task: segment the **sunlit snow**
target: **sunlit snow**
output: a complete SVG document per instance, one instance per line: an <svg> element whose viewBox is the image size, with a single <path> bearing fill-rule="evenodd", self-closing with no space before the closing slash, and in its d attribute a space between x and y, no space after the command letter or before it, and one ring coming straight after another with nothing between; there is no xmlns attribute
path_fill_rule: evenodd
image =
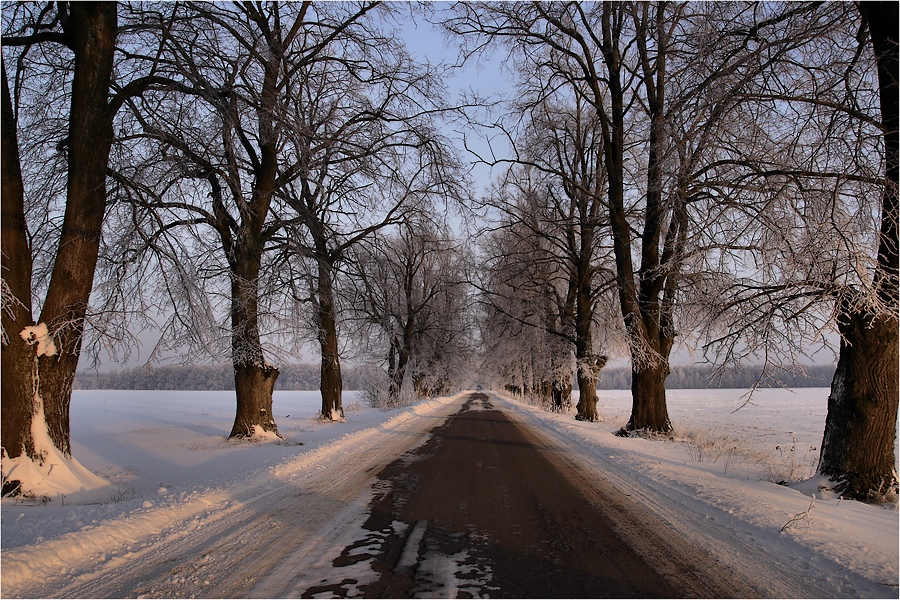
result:
<svg viewBox="0 0 900 600"><path fill-rule="evenodd" d="M47 491L45 501L4 498L2 506L2 583L4 596L101 595L189 596L298 594L323 581L348 583L342 589L350 596L375 575L367 559L337 569L333 563L342 549L355 544L361 554L378 547L378 536L362 527L375 484L373 466L430 428L463 406L465 395L387 411L364 407L355 393L345 394L346 423L324 423L318 419L320 400L317 392L274 392L275 421L284 440L250 443L226 439L234 418L234 392L75 391L72 406L73 453L86 468L110 482L103 488L62 495ZM813 474L826 411L827 389L761 390L742 410L742 390L670 390L669 413L679 432L673 440L624 439L612 435L627 419L632 400L626 391L600 391L601 423L587 423L495 395L490 403L543 432L559 448L657 514L675 533L711 553L717 562L753 579L770 596L896 597L898 580L898 515L896 506L873 506L822 495L810 484L780 485L772 481L799 482ZM466 556L442 556L427 548L417 557L414 544L401 558L435 583L424 595L462 590L473 595L490 596L490 565L480 565L475 573ZM265 561L248 570L251 580L229 580L243 544L264 544L275 533L297 544L295 551L265 553ZM163 571L152 570L152 579L128 580L143 562L158 561L173 548L192 548L202 538L207 551L177 551ZM394 533L415 532L416 524L393 523ZM105 587L114 573L123 587ZM810 517L784 526L806 510Z"/></svg>

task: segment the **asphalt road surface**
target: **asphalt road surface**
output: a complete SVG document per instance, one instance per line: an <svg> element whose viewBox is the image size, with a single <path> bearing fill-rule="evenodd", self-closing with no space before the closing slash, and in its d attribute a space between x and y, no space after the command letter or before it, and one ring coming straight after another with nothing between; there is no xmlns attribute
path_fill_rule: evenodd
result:
<svg viewBox="0 0 900 600"><path fill-rule="evenodd" d="M503 412L494 409L487 395L474 393L459 412L431 431L431 439L381 471L365 528L370 534L345 548L332 562L336 573L359 562L368 560L379 576L376 582L360 585L351 577L335 577L302 591L302 597L354 596L375 597L530 598L721 597L747 594L726 576L710 576L709 564L702 568L702 554L662 533L658 521L628 503L627 494L586 478L547 442Z"/></svg>

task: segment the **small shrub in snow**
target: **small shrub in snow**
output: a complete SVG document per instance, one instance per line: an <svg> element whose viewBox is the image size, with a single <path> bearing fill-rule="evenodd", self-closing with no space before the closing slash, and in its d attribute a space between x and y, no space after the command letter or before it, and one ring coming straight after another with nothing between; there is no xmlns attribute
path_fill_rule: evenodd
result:
<svg viewBox="0 0 900 600"><path fill-rule="evenodd" d="M362 405L359 401L355 401L348 404L343 407L345 412L358 412L362 409Z"/></svg>
<svg viewBox="0 0 900 600"><path fill-rule="evenodd" d="M563 400L562 405L557 405L553 398L541 395L542 396L529 396L529 404L540 405L542 409L547 412L557 412L563 414L569 414L573 407L571 400L571 398Z"/></svg>
<svg viewBox="0 0 900 600"><path fill-rule="evenodd" d="M784 532L785 530L794 526L800 523L805 523L807 529L810 526L812 518L812 512L816 496L813 495L808 508L804 511L797 514L782 526L780 532Z"/></svg>
<svg viewBox="0 0 900 600"><path fill-rule="evenodd" d="M865 501L867 504L880 505L884 506L889 509L898 510L898 485L888 485L887 482L883 482L879 490L870 490ZM819 491L826 493L838 493L833 490L843 488L840 482L836 482L832 480L827 480L823 483L819 482ZM897 482L897 476L895 471L894 477L894 481ZM838 501L842 500L842 497L838 497Z"/></svg>
<svg viewBox="0 0 900 600"><path fill-rule="evenodd" d="M385 373L380 375L373 375L365 382L363 392L363 398L370 407L382 410L388 410L410 406L416 402L417 398L410 385L406 384L402 387L398 398L391 397L389 393L389 382Z"/></svg>
<svg viewBox="0 0 900 600"><path fill-rule="evenodd" d="M818 452L816 447L811 447L801 456L797 448L796 436L791 432L792 442L790 446L778 445L774 448L777 453L761 458L760 462L763 470L763 479L781 485L790 485L809 478L814 474L818 463Z"/></svg>
<svg viewBox="0 0 900 600"><path fill-rule="evenodd" d="M18 465L16 464L10 469L9 473L5 473L0 472L0 482L2 482L2 497L5 498L19 495L21 491L21 481L9 478Z"/></svg>
<svg viewBox="0 0 900 600"><path fill-rule="evenodd" d="M867 502L871 504L891 504L895 510L898 506L898 496L900 496L900 489L896 483L898 479L897 473L895 469L893 481L895 485L887 485L887 482L883 482L882 487L878 491L870 490Z"/></svg>
<svg viewBox="0 0 900 600"><path fill-rule="evenodd" d="M110 499L113 503L117 502L121 502L128 501L134 499L136 493L133 487L130 486L124 489L120 488L119 487L116 493L110 494Z"/></svg>
<svg viewBox="0 0 900 600"><path fill-rule="evenodd" d="M737 453L737 445L731 444L724 449L723 456L723 472L727 473L728 469L734 462L735 457Z"/></svg>
<svg viewBox="0 0 900 600"><path fill-rule="evenodd" d="M690 460L700 463L705 462L715 464L722 460L723 472L727 473L729 468L735 465L742 456L748 455L750 451L744 450L740 440L726 436L715 435L708 431L695 429L680 433L680 439Z"/></svg>

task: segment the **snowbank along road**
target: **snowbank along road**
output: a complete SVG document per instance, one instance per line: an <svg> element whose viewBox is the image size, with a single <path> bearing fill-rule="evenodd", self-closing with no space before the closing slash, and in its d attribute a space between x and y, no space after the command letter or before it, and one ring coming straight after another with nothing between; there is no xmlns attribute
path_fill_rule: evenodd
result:
<svg viewBox="0 0 900 600"><path fill-rule="evenodd" d="M420 405L375 428L363 430L264 471L238 484L193 492L181 504L151 508L137 517L130 514L50 540L2 552L2 589L4 597L246 597L287 558L295 561L352 541L354 524L360 520L373 496L374 475L405 452L424 442L430 430L459 408L456 398L445 398Z"/></svg>
<svg viewBox="0 0 900 600"><path fill-rule="evenodd" d="M175 503L105 521L47 540L2 551L2 592L5 597L399 597L674 597L822 596L828 590L811 587L772 564L762 548L733 539L733 532L693 532L677 501L623 482L621 473L606 473L571 439L554 430L531 428L525 414L498 398L481 394L463 394L420 404L377 426L353 433L220 488L198 489Z"/></svg>

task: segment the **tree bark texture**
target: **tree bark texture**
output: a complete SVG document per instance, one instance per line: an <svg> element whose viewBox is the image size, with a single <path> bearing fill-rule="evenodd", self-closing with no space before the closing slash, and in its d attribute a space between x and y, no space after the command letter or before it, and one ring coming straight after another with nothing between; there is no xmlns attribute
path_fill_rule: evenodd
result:
<svg viewBox="0 0 900 600"><path fill-rule="evenodd" d="M255 427L259 427L264 431L278 433L273 414L273 391L279 372L276 368L268 365L263 366L253 365L235 365L235 387L238 400L235 421L229 437L249 437L253 435Z"/></svg>
<svg viewBox="0 0 900 600"><path fill-rule="evenodd" d="M594 356L593 351L592 326L593 312L590 307L590 288L579 290L576 306L576 349L577 371L576 377L579 389L579 400L576 406L576 420L593 422L598 421L600 417L597 407L596 382L599 371L605 363L605 358Z"/></svg>
<svg viewBox="0 0 900 600"><path fill-rule="evenodd" d="M898 325L896 319L888 318L873 319L853 313L843 316L840 326L842 337L839 359L828 400L828 408L819 467L820 474L830 477L836 482L836 490L845 497L861 500L873 500L889 491L897 485L894 447L899 396L898 349Z"/></svg>
<svg viewBox="0 0 900 600"><path fill-rule="evenodd" d="M339 348L333 294L332 265L327 260L319 259L318 276L318 299L317 314L318 336L321 353L321 377L320 388L322 399L322 417L331 420L340 420L344 418L344 412L342 406L342 380L340 364Z"/></svg>
<svg viewBox="0 0 900 600"><path fill-rule="evenodd" d="M33 402L33 390L40 390L48 430L53 444L66 455L71 455L69 419L72 385L80 353L85 316L98 258L103 219L106 206L106 170L113 137L112 118L109 97L117 32L117 8L115 3L72 3L63 27L67 45L74 53L74 64L67 145L68 168L66 205L58 248L47 293L39 321L46 323L57 350L57 355L38 357L37 380L13 384L17 395L31 387L32 396L23 402L19 415L27 414L23 404ZM25 374L24 365L10 357L18 374ZM13 139L4 137L4 145Z"/></svg>
<svg viewBox="0 0 900 600"><path fill-rule="evenodd" d="M33 370L36 350L18 335L26 327L34 325L31 298L31 276L32 264L24 213L24 191L20 166L16 128L4 62L2 72L2 124L0 130L2 145L0 172L2 179L2 212L0 218L0 264L4 285L3 295L2 326L5 334L0 361L0 394L2 398L1 432L2 446L7 457L15 458L23 454L36 459L30 425L35 414Z"/></svg>
<svg viewBox="0 0 900 600"><path fill-rule="evenodd" d="M882 193L882 215L878 259L874 280L879 302L887 307L872 316L842 305L838 325L842 337L838 363L831 388L818 472L836 481L836 489L846 497L862 500L876 501L898 487L894 448L897 420L900 371L898 351L898 264L900 240L898 233L898 131L900 104L898 100L898 5L893 2L867 2L858 4L862 15L868 22L878 70L882 119L884 128L886 185Z"/></svg>
<svg viewBox="0 0 900 600"><path fill-rule="evenodd" d="M577 376L577 381L579 389L579 400L576 406L577 413L575 418L579 420L593 422L599 420L599 413L597 407L596 382L596 376L589 367L585 368L578 367Z"/></svg>
<svg viewBox="0 0 900 600"><path fill-rule="evenodd" d="M584 194L578 194L580 226L578 232L579 244L576 263L574 267L574 280L569 283L570 292L574 291L574 304L575 344L577 367L577 381L579 388L579 401L576 406L577 411L576 419L591 422L598 421L600 417L597 407L596 381L599 371L605 363L606 359L594 355L593 342L594 309L593 300L593 280L595 271L592 262L594 246L596 216L589 208L591 204Z"/></svg>
<svg viewBox="0 0 900 600"><path fill-rule="evenodd" d="M651 368L638 369L632 368L632 392L633 402L632 413L627 425L623 428L622 433L640 430L647 430L657 432L667 432L673 430L667 411L665 381L669 373L669 365L665 364Z"/></svg>
<svg viewBox="0 0 900 600"><path fill-rule="evenodd" d="M234 267L237 272L232 274L232 356L234 371L237 409L230 437L244 437L253 436L256 427L263 431L278 433L272 409L272 394L279 371L265 362L258 326L258 283L261 255L257 245L245 239L240 252L235 258Z"/></svg>
<svg viewBox="0 0 900 600"><path fill-rule="evenodd" d="M392 352L395 352L395 358L389 367L389 397L396 402L399 401L403 383L405 377L410 354L409 351L402 347L395 350L393 349L394 343L392 341Z"/></svg>

